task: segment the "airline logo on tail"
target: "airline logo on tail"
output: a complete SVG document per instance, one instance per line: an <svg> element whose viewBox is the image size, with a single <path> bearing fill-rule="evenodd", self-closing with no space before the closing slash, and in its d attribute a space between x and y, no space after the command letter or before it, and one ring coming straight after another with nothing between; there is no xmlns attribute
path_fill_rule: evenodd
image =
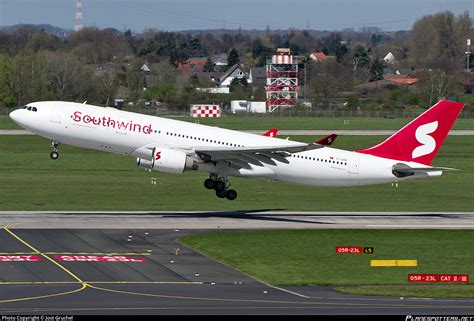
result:
<svg viewBox="0 0 474 321"><path fill-rule="evenodd" d="M436 141L433 137L429 135L435 132L438 127L438 121L435 121L418 127L416 131L415 136L418 142L422 145L415 148L412 153L412 157L413 159L430 154L436 149Z"/></svg>
<svg viewBox="0 0 474 321"><path fill-rule="evenodd" d="M400 161L414 161L421 164L430 165L453 125L462 109L464 105L460 103L442 100L384 141L377 145L357 152Z"/></svg>

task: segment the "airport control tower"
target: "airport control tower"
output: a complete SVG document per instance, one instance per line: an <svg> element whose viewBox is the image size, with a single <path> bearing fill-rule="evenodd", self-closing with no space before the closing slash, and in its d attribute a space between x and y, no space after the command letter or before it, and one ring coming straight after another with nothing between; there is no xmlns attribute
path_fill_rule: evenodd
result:
<svg viewBox="0 0 474 321"><path fill-rule="evenodd" d="M299 86L298 85L298 65L296 59L292 56L289 48L278 48L276 54L272 56L271 60L267 60L266 69L266 97L267 109L271 112L282 107L292 107L297 103Z"/></svg>

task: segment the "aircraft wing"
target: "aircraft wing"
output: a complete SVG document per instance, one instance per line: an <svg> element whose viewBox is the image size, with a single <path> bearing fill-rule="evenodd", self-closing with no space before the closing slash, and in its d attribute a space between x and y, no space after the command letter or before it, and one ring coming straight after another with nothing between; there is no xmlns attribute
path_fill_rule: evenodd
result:
<svg viewBox="0 0 474 321"><path fill-rule="evenodd" d="M289 161L285 158L292 154L309 150L319 149L325 147L322 145L312 143L310 144L287 145L279 146L239 147L197 147L193 150L202 160L208 162L227 161L235 168L244 168L249 169L251 168L250 164L257 166L264 166L264 164L272 165L276 165L276 162L289 163Z"/></svg>

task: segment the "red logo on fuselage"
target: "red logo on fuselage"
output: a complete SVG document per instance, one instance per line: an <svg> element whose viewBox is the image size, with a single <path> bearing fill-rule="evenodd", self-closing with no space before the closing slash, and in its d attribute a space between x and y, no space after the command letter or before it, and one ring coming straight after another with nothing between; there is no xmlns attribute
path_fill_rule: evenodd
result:
<svg viewBox="0 0 474 321"><path fill-rule="evenodd" d="M157 160L161 159L161 151L157 151L159 152L156 152L155 156L155 160Z"/></svg>
<svg viewBox="0 0 474 321"><path fill-rule="evenodd" d="M136 123L133 123L133 121L123 121L114 119L110 117L102 117L98 116L82 115L83 113L79 111L75 111L73 115L73 122L81 122L87 124L91 123L98 126L101 125L104 127L114 128L118 129L131 131L136 132L141 132L145 134L151 134L152 130L151 124L149 125L144 125Z"/></svg>

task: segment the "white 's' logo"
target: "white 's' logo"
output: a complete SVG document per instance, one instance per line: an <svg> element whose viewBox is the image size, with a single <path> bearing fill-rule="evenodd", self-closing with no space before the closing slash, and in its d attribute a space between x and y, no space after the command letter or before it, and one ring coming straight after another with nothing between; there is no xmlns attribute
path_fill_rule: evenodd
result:
<svg viewBox="0 0 474 321"><path fill-rule="evenodd" d="M412 157L413 159L430 154L434 151L436 147L436 141L432 136L428 135L432 133L437 129L438 125L438 121L419 126L416 131L415 136L418 142L422 145L415 148L412 153Z"/></svg>

